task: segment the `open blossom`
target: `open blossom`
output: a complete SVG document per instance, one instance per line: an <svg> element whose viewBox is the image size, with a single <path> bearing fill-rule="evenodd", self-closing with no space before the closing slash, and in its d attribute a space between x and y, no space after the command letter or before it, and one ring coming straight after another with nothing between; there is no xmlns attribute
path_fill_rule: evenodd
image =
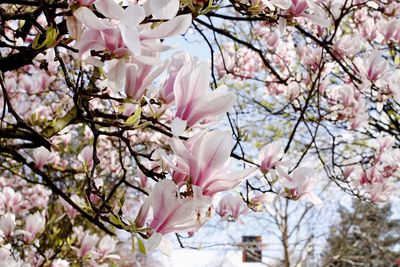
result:
<svg viewBox="0 0 400 267"><path fill-rule="evenodd" d="M263 173L267 173L268 171L276 166L283 156L284 154L284 146L282 140L277 140L265 146L260 150L259 159L261 163L261 164L260 168Z"/></svg>
<svg viewBox="0 0 400 267"><path fill-rule="evenodd" d="M387 62L383 57L381 52L377 51L372 51L372 52L365 55L363 59L359 58L355 58L355 63L363 76L364 76L366 80L368 80L372 82L375 82L383 77L386 73L385 73L388 68L388 64ZM368 85L368 83L365 84Z"/></svg>
<svg viewBox="0 0 400 267"><path fill-rule="evenodd" d="M74 219L78 214L79 216L79 212L74 208L67 202L62 198L60 198L60 202L62 206L66 209L67 213L67 215L70 219ZM85 204L84 200L81 199L78 195L74 194L69 198L74 202L74 203L81 207L83 207Z"/></svg>
<svg viewBox="0 0 400 267"><path fill-rule="evenodd" d="M106 61L107 84L114 91L119 92L125 87L126 79L132 79L135 71L135 65L131 65L139 62L144 64L151 65L159 64L162 61L153 55L148 56L143 52L147 50L156 51L163 51L171 47L161 44L159 40L175 36L184 32L189 28L191 21L191 15L180 15L160 24L156 28L151 28L150 24L138 26L145 19L145 11L142 6L131 4L125 9L112 0L103 0L95 2L96 10L106 17L106 19L100 19L89 9L85 7L78 8L74 13L74 17L86 27L77 43L76 47L79 51L79 57L92 64L102 67L105 64L99 59L92 56L89 52L93 50L98 51L108 50L116 58ZM130 97L136 97L138 93L132 93L133 88L127 91ZM135 91L142 90L135 85ZM130 59L126 56L132 56Z"/></svg>
<svg viewBox="0 0 400 267"><path fill-rule="evenodd" d="M216 210L217 213L222 217L228 220L236 220L240 217L239 216L248 212L248 208L246 204L243 200L239 195L228 194L223 197L220 201Z"/></svg>
<svg viewBox="0 0 400 267"><path fill-rule="evenodd" d="M56 159L56 155L54 152L50 152L50 151L43 147L38 147L40 148L36 148L33 152L33 159L37 168L41 169L45 165L52 163Z"/></svg>
<svg viewBox="0 0 400 267"><path fill-rule="evenodd" d="M96 235L95 234L93 235L86 233L84 237L81 242L80 249L74 248L75 251L76 249L79 258L80 257L84 257L94 250L94 248L96 245L99 239L100 238Z"/></svg>
<svg viewBox="0 0 400 267"><path fill-rule="evenodd" d="M211 199L203 196L199 193L197 188L193 186L193 197L180 198L177 186L173 181L167 180L162 180L155 184L149 198L145 201L136 221L143 223L151 206L154 215L149 225L154 231L154 232L148 241L148 248L151 249L157 247L160 243L163 235L172 232L195 231L205 223L208 219L206 215L208 210L211 205Z"/></svg>
<svg viewBox="0 0 400 267"><path fill-rule="evenodd" d="M334 43L333 49L338 53L350 56L351 55L355 55L361 50L362 46L362 39L358 36L349 35L345 35L341 37Z"/></svg>
<svg viewBox="0 0 400 267"><path fill-rule="evenodd" d="M24 235L24 241L29 243L29 242L33 241L33 240L37 234L43 230L45 226L45 218L38 212L35 213L30 215L26 218L24 230L22 232Z"/></svg>
<svg viewBox="0 0 400 267"><path fill-rule="evenodd" d="M174 90L176 109L175 117L180 119L178 121L183 122L183 130L187 125L191 127L201 120L212 120L226 112L233 106L236 100L236 96L222 88L217 89L211 92L209 91L210 77L210 68L208 64L204 62L194 67L192 62L187 62L181 69L177 75L174 86Z"/></svg>
<svg viewBox="0 0 400 267"><path fill-rule="evenodd" d="M119 256L115 254L111 254L115 249L117 242L115 239L107 235L106 235L99 241L97 250L96 251L96 252L102 260L103 259L108 258L119 259Z"/></svg>
<svg viewBox="0 0 400 267"><path fill-rule="evenodd" d="M78 156L78 160L82 162L86 168L90 169L93 165L93 146L91 145L84 147L81 152Z"/></svg>
<svg viewBox="0 0 400 267"><path fill-rule="evenodd" d="M283 187L284 185L285 191L283 194L285 196L292 199L298 199L303 197L307 199L312 203L317 206L321 206L323 203L320 198L311 191L316 185L318 180L314 177L315 173L315 170L305 167L299 167L295 169L292 173L288 174L285 171L278 167L277 170L284 180L282 182Z"/></svg>
<svg viewBox="0 0 400 267"><path fill-rule="evenodd" d="M213 132L202 131L189 139L183 143L180 139L174 138L171 143L171 148L175 155L178 163L177 165L171 163L167 161L173 170L179 173L186 174L191 178L190 181L192 185L201 187L204 195L211 196L219 192L231 189L239 185L241 181L255 171L255 168L249 168L241 171L229 172L229 160L233 144L230 132L226 131L211 131Z"/></svg>
<svg viewBox="0 0 400 267"><path fill-rule="evenodd" d="M0 218L0 237L7 237L12 236L16 225L15 218L15 214L9 213L7 213Z"/></svg>
<svg viewBox="0 0 400 267"><path fill-rule="evenodd" d="M9 211L18 212L23 204L23 198L20 192L15 192L13 188L7 186L7 187L2 188L2 190L0 193L0 211L2 210Z"/></svg>
<svg viewBox="0 0 400 267"><path fill-rule="evenodd" d="M388 198L394 189L392 184L391 184L387 182L384 181L380 182L376 182L372 183L367 186L367 192L369 193L371 201L375 203L383 202L387 202Z"/></svg>

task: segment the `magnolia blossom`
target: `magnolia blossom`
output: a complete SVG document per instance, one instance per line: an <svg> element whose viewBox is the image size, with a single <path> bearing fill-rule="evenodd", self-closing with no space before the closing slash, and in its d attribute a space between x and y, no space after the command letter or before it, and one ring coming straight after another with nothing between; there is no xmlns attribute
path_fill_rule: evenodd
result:
<svg viewBox="0 0 400 267"><path fill-rule="evenodd" d="M299 167L294 170L288 175L285 171L278 167L277 170L284 180L281 182L286 191L281 194L285 196L294 199L298 199L303 197L307 199L312 203L317 206L319 206L323 204L320 198L311 191L316 185L318 180L314 177L315 173L315 170L305 167Z"/></svg>
<svg viewBox="0 0 400 267"><path fill-rule="evenodd" d="M362 40L359 36L345 35L344 35L335 42L333 47L336 52L340 54L349 55L347 56L354 55L355 55L361 50L362 46Z"/></svg>
<svg viewBox="0 0 400 267"><path fill-rule="evenodd" d="M365 77L364 79L365 87L368 87L369 83L366 81L375 82L377 81L381 78L386 74L385 71L386 71L388 67L388 63L386 61L383 57L381 52L377 51L373 51L373 52L366 54L363 59L359 58L355 58L355 63L363 76Z"/></svg>
<svg viewBox="0 0 400 267"><path fill-rule="evenodd" d="M160 244L163 235L171 232L194 231L204 224L208 219L206 214L211 204L211 200L209 197L205 197L199 194L197 187L193 186L193 197L180 198L177 186L173 181L167 180L163 180L156 183L148 199L147 198L141 209L136 220L139 225L143 223L151 206L153 213L153 217L149 225L154 231L147 244L149 250L156 247Z"/></svg>
<svg viewBox="0 0 400 267"><path fill-rule="evenodd" d="M385 40L387 41L391 41L391 40L395 41L399 41L400 39L400 20L398 19L392 19L392 20L385 22L381 23L379 30L382 34L383 35Z"/></svg>
<svg viewBox="0 0 400 267"><path fill-rule="evenodd" d="M80 154L78 156L78 160L82 162L85 167L86 168L90 169L93 165L93 146L91 145L84 147Z"/></svg>
<svg viewBox="0 0 400 267"><path fill-rule="evenodd" d="M267 173L268 171L276 166L284 155L284 145L282 140L277 140L265 146L260 150L259 159L261 163L261 164L260 168L263 173Z"/></svg>
<svg viewBox="0 0 400 267"><path fill-rule="evenodd" d="M43 147L38 147L40 148L36 148L33 152L33 159L37 168L41 169L43 166L53 162L55 160L56 156L56 154L50 151Z"/></svg>
<svg viewBox="0 0 400 267"><path fill-rule="evenodd" d="M128 63L141 63L151 65L159 64L161 61L156 57L143 54L144 50L159 51L163 51L171 47L160 44L159 39L172 37L185 32L189 28L191 21L191 15L181 15L173 18L163 23L155 28L150 28L150 25L138 26L145 19L145 11L142 6L131 4L125 9L111 0L98 0L95 4L97 10L108 19L100 19L89 9L85 7L80 7L74 12L74 16L87 28L83 33L80 40L78 40L77 47L79 51L79 56L89 63L102 67L104 62L88 54L92 50L98 51L107 50L113 54L115 58L106 62L107 82L109 87L117 92L121 91L125 86L126 79L132 79L135 71L135 65L125 65ZM129 87L127 93L129 97L137 96L138 93L131 93ZM130 55L134 56L129 59L125 57ZM133 85L132 80L129 86ZM140 90L136 87L135 91ZM114 24L111 20L110 19L114 20Z"/></svg>
<svg viewBox="0 0 400 267"><path fill-rule="evenodd" d="M367 187L367 192L369 193L371 201L375 203L384 202L386 202L388 199L393 190L393 185L390 184L385 182L374 182L376 183L369 184Z"/></svg>
<svg viewBox="0 0 400 267"><path fill-rule="evenodd" d="M114 254L111 254L115 249L117 242L115 239L107 235L106 235L99 241L97 250L96 251L96 252L102 260L103 259L110 258L115 259L119 259L119 256Z"/></svg>
<svg viewBox="0 0 400 267"><path fill-rule="evenodd" d="M0 210L12 211L17 212L21 209L21 205L23 204L23 198L20 192L15 192L13 188L7 186L7 187L2 188L2 192L0 192Z"/></svg>
<svg viewBox="0 0 400 267"><path fill-rule="evenodd" d="M24 230L20 232L24 234L24 241L30 243L28 242L32 242L37 234L38 233L44 229L45 225L45 218L38 212L35 213L30 215L26 218Z"/></svg>
<svg viewBox="0 0 400 267"><path fill-rule="evenodd" d="M204 195L211 196L219 192L231 189L239 185L241 181L255 171L255 168L249 168L241 171L229 172L229 160L233 144L230 132L226 131L211 131L213 132L202 131L187 140L183 143L180 139L174 138L171 143L171 148L175 155L178 165L173 164L169 160L165 158L173 170L179 173L186 174L190 177L190 184L201 187Z"/></svg>
<svg viewBox="0 0 400 267"><path fill-rule="evenodd" d="M187 62L181 69L177 75L174 86L174 91L176 107L175 117L179 119L174 122L181 122L175 128L178 135L185 129L187 125L191 127L201 120L212 120L229 110L234 104L236 100L236 96L232 93L223 88L216 89L215 91L209 92L210 72L210 66L206 63L201 63L195 67L192 62Z"/></svg>
<svg viewBox="0 0 400 267"><path fill-rule="evenodd" d="M330 25L330 21L325 14L324 10L316 4L314 0L269 0L270 3L284 10L283 14L287 16L294 17L304 17L308 19L319 26L323 27L327 27ZM282 28L286 27L281 24L286 24L286 20L285 22L282 16L280 20L280 27Z"/></svg>
<svg viewBox="0 0 400 267"><path fill-rule="evenodd" d="M7 237L12 236L16 225L15 218L15 214L9 213L7 213L0 218L0 236Z"/></svg>
<svg viewBox="0 0 400 267"><path fill-rule="evenodd" d="M177 76L179 72L186 63L193 62L190 64L195 65L196 63L196 59L192 59L190 55L187 53L181 52L177 52L179 53L175 53L171 58L171 61L168 67L168 76L164 83L164 84L159 93L160 98L167 104L169 104L173 102L175 98L174 93L174 84Z"/></svg>
<svg viewBox="0 0 400 267"><path fill-rule="evenodd" d="M240 217L239 216L248 212L248 208L244 201L243 200L239 195L228 194L223 197L220 201L218 207L216 211L219 215L225 219L230 220L236 220Z"/></svg>
<svg viewBox="0 0 400 267"><path fill-rule="evenodd" d="M93 235L86 233L84 237L81 242L80 249L74 248L73 249L78 252L77 253L78 257L84 257L94 250L94 248L96 245L99 239L100 238L96 235L95 234Z"/></svg>
<svg viewBox="0 0 400 267"><path fill-rule="evenodd" d="M73 220L78 214L80 213L67 202L62 198L60 198L60 202L62 206L66 209L68 217ZM70 197L70 200L74 202L76 204L81 207L83 207L85 204L84 200L81 199L78 195L74 194Z"/></svg>
<svg viewBox="0 0 400 267"><path fill-rule="evenodd" d="M136 64L132 63L128 63L126 66L126 75L125 92L128 98L139 100L143 96L145 95L145 91L150 84L154 81L156 77L160 75L165 69L165 65L160 66L154 69L153 70L154 65L145 64L138 62ZM151 56L157 57L155 56L159 54L155 52L147 52L146 55Z"/></svg>

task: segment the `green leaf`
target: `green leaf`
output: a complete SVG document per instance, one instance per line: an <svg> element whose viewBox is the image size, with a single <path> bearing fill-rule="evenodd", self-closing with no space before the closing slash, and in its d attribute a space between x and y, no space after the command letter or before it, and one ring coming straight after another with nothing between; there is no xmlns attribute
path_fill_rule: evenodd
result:
<svg viewBox="0 0 400 267"><path fill-rule="evenodd" d="M121 209L123 207L125 200L125 195L123 195L119 201L119 208Z"/></svg>
<svg viewBox="0 0 400 267"><path fill-rule="evenodd" d="M139 107L135 110L135 113L128 118L125 123L126 125L131 126L135 126L135 127L139 124L142 111L142 109L143 108Z"/></svg>
<svg viewBox="0 0 400 267"><path fill-rule="evenodd" d="M137 238L138 242L138 248L141 253L145 255L147 255L146 249L143 242L140 238Z"/></svg>
<svg viewBox="0 0 400 267"><path fill-rule="evenodd" d="M39 45L38 43L39 41L40 35L36 35L36 36L32 44L32 48L35 49L40 49L46 46L49 47L53 47L56 42L58 34L58 30L55 27L51 26L47 29L46 35L46 39L43 42L43 43Z"/></svg>

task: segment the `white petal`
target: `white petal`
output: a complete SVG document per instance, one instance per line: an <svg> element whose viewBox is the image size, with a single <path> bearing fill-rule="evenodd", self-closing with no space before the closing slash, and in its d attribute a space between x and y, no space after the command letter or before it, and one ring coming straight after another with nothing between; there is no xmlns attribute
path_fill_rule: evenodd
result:
<svg viewBox="0 0 400 267"><path fill-rule="evenodd" d="M180 0L149 0L149 4L152 12L153 17L157 19L171 19L176 16L177 13L179 9Z"/></svg>
<svg viewBox="0 0 400 267"><path fill-rule="evenodd" d="M79 7L73 14L79 21L87 27L94 30L103 30L112 27L112 25L106 21L98 18L91 10L85 7Z"/></svg>
<svg viewBox="0 0 400 267"><path fill-rule="evenodd" d="M185 131L187 126L187 122L177 117L176 117L171 124L171 130L173 135L177 137L182 135Z"/></svg>
<svg viewBox="0 0 400 267"><path fill-rule="evenodd" d="M181 15L176 17L168 21L163 23L154 29L151 29L143 30L140 34L141 39L163 39L168 37L172 37L177 35L182 34L187 31L188 27L189 28L192 21L192 16L189 14L185 15Z"/></svg>

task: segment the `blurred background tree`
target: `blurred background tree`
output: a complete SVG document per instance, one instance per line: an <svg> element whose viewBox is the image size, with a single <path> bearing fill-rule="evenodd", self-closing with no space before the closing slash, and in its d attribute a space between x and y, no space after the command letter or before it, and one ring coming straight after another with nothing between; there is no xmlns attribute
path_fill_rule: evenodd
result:
<svg viewBox="0 0 400 267"><path fill-rule="evenodd" d="M392 208L390 204L379 206L357 200L354 200L352 209L348 209L344 207L339 207L339 212L341 219L339 224L332 226L327 242L326 250L323 261L323 266L398 266L400 255L399 247L400 237L400 220L392 218Z"/></svg>

